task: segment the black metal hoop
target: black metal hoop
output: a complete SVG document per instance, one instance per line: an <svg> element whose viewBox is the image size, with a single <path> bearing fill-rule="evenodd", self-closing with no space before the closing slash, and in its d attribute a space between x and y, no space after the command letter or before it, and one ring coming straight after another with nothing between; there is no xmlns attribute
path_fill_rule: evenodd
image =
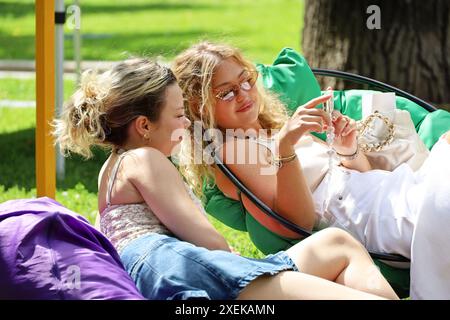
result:
<svg viewBox="0 0 450 320"><path fill-rule="evenodd" d="M326 76L343 79L357 83L369 85L377 88L383 91L395 92L399 96L401 96L419 105L425 109L430 112L436 111L438 109L431 104L411 94L388 84L366 77L346 72L340 71L317 68L311 68L312 71L315 75Z"/></svg>
<svg viewBox="0 0 450 320"><path fill-rule="evenodd" d="M215 163L219 168L232 183L258 207L262 212L281 223L285 227L301 236L306 237L312 235L312 232L298 226L280 215L269 207L251 192L234 174L220 159L216 153L214 156ZM369 252L372 258L377 259L388 261L401 262L410 262L410 260L402 256L397 254L393 254L373 252Z"/></svg>

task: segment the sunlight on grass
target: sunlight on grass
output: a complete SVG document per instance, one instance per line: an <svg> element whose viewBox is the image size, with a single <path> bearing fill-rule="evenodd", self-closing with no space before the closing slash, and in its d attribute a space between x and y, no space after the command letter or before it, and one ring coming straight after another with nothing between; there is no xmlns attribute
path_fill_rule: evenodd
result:
<svg viewBox="0 0 450 320"><path fill-rule="evenodd" d="M35 101L36 93L36 86L35 79L28 79L6 78L0 78L0 100L14 100L31 101ZM67 79L68 80L64 80L64 100L66 101L74 91L75 87L75 81Z"/></svg>
<svg viewBox="0 0 450 320"><path fill-rule="evenodd" d="M124 52L135 54L163 55L169 59L194 42L204 39L229 42L242 48L249 57L257 62L270 63L280 49L288 46L300 51L301 32L303 21L303 0L262 0L258 1L248 0L192 0L188 1L180 0L158 1L142 0L124 1L94 0L82 0L81 5L82 58L86 60L119 60L125 57ZM0 3L0 59L34 59L34 0L7 0ZM65 30L65 59L73 59L72 31L66 23ZM71 4L68 0L65 5Z"/></svg>

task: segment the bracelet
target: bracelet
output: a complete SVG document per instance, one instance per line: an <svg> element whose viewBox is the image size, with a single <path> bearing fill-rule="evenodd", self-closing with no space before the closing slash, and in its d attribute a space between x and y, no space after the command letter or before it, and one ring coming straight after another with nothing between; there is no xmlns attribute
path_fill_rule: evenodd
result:
<svg viewBox="0 0 450 320"><path fill-rule="evenodd" d="M344 155L337 152L336 153L339 157L341 160L350 161L356 159L359 153L359 146L358 144L356 150L353 154L349 155Z"/></svg>
<svg viewBox="0 0 450 320"><path fill-rule="evenodd" d="M286 157L272 157L272 164L278 168L281 168L283 165L284 164L292 161L297 158L296 152L295 154L294 152L293 154Z"/></svg>

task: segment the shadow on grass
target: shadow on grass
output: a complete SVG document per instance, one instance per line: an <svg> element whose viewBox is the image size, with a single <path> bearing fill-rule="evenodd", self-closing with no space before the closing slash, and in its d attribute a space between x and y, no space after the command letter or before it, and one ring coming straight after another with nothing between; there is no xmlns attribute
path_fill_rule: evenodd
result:
<svg viewBox="0 0 450 320"><path fill-rule="evenodd" d="M186 3L168 3L163 1L151 3L134 4L124 1L122 3L112 4L90 4L81 2L80 6L82 14L96 14L103 13L110 14L124 12L139 12L159 10L168 10L172 11L177 10L198 10L215 8L220 9L222 6L217 2L213 4L201 3L190 3L186 1ZM27 3L23 3L22 1L8 2L0 1L0 18L3 17L10 16L17 18L29 15L35 15L35 5L33 2ZM72 3L70 2L66 3L66 8Z"/></svg>
<svg viewBox="0 0 450 320"><path fill-rule="evenodd" d="M95 39L91 38L83 39L83 58L87 60L117 60L127 58L126 54L156 56L161 55L165 57L173 56L177 54L188 47L199 39L206 38L216 38L222 35L219 31L204 29L184 30L161 32L147 32L128 34L113 34L109 37L105 37L101 39ZM65 42L65 49L68 57L72 57L73 47L72 38ZM108 53L109 57L104 55Z"/></svg>
<svg viewBox="0 0 450 320"><path fill-rule="evenodd" d="M4 185L6 189L15 186L29 190L36 187L35 168L35 128L16 131L12 133L0 134L0 185ZM104 150L94 149L95 158L86 161L76 155L66 159L65 167L66 169L66 176L64 181L58 181L57 184L58 189L65 189L74 188L79 183L83 184L88 191L95 193L97 192L97 177L101 167L107 156Z"/></svg>
<svg viewBox="0 0 450 320"><path fill-rule="evenodd" d="M200 3L189 3L188 1L177 3L169 3L161 1L152 3L140 4L130 4L125 1L121 3L117 3L113 5L109 4L86 4L82 3L80 5L82 14L98 14L105 13L110 14L114 13L135 12L139 12L159 10L175 11L176 10L201 10L206 9L210 10L214 8L215 9L219 9L223 6L220 3L216 2L214 4Z"/></svg>
<svg viewBox="0 0 450 320"><path fill-rule="evenodd" d="M24 3L20 1L12 2L8 2L0 1L0 18L10 16L17 18L22 17L28 15L34 15L35 13L35 7L34 3Z"/></svg>
<svg viewBox="0 0 450 320"><path fill-rule="evenodd" d="M30 35L31 36L13 36L0 30L0 59L34 59L35 53L35 37ZM1 15L0 18L1 21Z"/></svg>
<svg viewBox="0 0 450 320"><path fill-rule="evenodd" d="M118 60L126 58L125 52L135 55L146 55L153 56L162 55L166 57L173 56L177 54L188 47L193 43L201 39L219 39L231 36L217 30L201 29L184 31L151 32L147 32L128 34L111 33L106 35L101 35L96 38L94 33L87 35L83 40L83 59L88 60ZM0 31L0 57L3 59L34 59L35 51L35 37L26 35L24 36L12 36L4 32ZM73 38L69 35L64 43L65 57L69 59L73 58Z"/></svg>

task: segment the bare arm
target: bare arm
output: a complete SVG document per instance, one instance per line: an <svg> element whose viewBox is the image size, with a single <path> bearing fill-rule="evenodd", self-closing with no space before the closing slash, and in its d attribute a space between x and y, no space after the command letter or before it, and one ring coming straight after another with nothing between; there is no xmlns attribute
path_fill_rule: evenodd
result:
<svg viewBox="0 0 450 320"><path fill-rule="evenodd" d="M352 160L345 160L341 161L341 163L344 167L362 172L368 171L372 169L372 168L366 156L361 150L358 154L357 158L356 158ZM314 141L323 145L327 145L325 142L318 138L313 135L310 135Z"/></svg>
<svg viewBox="0 0 450 320"><path fill-rule="evenodd" d="M311 230L315 223L315 210L311 192L307 183L298 159L286 163L278 170L269 170L267 162L261 161L261 157L257 157L255 164L248 163L240 164L228 157L229 149L238 150L235 142L226 142L222 154L224 161L235 174L266 204L280 213L284 217L303 228ZM331 96L322 96L311 101L297 110L295 114L288 121L277 136L278 152L277 156L286 157L295 153L294 146L302 135L310 131L322 132L324 123L330 122L323 110L313 108L318 104L328 100ZM250 159L252 147L252 141L245 141L245 159Z"/></svg>
<svg viewBox="0 0 450 320"><path fill-rule="evenodd" d="M334 116L332 121L334 126L335 132L336 137L333 146L336 151L341 154L348 155L354 154L357 149L357 138L358 134L356 126L356 121L348 117L343 115L339 111L334 111ZM365 154L360 151L355 159L351 160L345 160L340 163L345 167L363 172L371 170L371 166Z"/></svg>
<svg viewBox="0 0 450 320"><path fill-rule="evenodd" d="M340 163L344 166L344 167L362 172L370 171L372 168L365 154L361 152L360 152L356 158L352 160L346 161L345 160Z"/></svg>
<svg viewBox="0 0 450 320"><path fill-rule="evenodd" d="M240 145L245 151L246 159L249 159L250 152L255 149L255 142L246 140L241 144L238 142L228 142L224 145L223 160L232 172L263 202L289 220L303 227L312 229L315 220L314 209L311 193L307 185L300 165L297 159L285 164L282 168L278 170L260 157L258 157L258 163L248 163L240 164L226 157L226 150ZM230 190L224 190L222 182L223 180L222 174L218 171L220 175L217 182L220 189L226 194L230 195ZM286 152L291 152L289 146L282 150ZM270 174L264 173L274 172ZM247 204L246 200L243 204ZM248 206L247 209L252 210Z"/></svg>
<svg viewBox="0 0 450 320"><path fill-rule="evenodd" d="M151 148L143 148L132 154L127 165L134 166L135 169L130 174L130 180L140 193L155 214L165 226L179 238L190 243L213 250L221 250L230 251L229 247L224 238L212 225L191 199L187 191L180 175L174 166L163 154L156 150Z"/></svg>

